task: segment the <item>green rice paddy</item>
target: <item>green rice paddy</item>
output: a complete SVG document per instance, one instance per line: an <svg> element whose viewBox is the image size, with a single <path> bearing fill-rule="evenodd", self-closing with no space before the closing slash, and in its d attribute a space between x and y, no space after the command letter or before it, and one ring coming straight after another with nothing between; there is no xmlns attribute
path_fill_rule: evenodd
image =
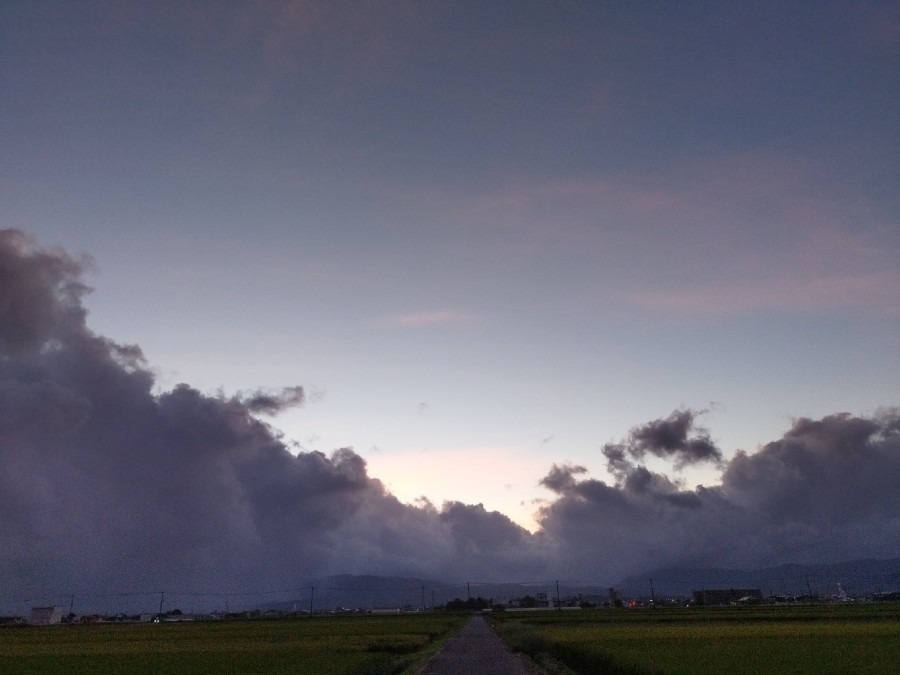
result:
<svg viewBox="0 0 900 675"><path fill-rule="evenodd" d="M556 660L576 673L647 674L686 675L723 674L828 673L891 674L900 672L900 606L852 606L701 608L618 610L497 614L493 618L496 627L507 642L539 661Z"/></svg>
<svg viewBox="0 0 900 675"><path fill-rule="evenodd" d="M383 675L410 671L458 631L467 620L466 616L438 614L412 614L396 616L307 617L298 619L137 624L64 625L46 627L13 627L0 629L0 674L118 673L140 674L279 673L328 675L333 674Z"/></svg>
<svg viewBox="0 0 900 675"><path fill-rule="evenodd" d="M499 633L512 646L559 673L630 675L829 673L892 674L900 672L900 605L834 605L830 606L642 609L603 609L574 611L498 612L489 616ZM45 627L0 627L0 674L92 673L178 674L201 673L274 673L374 675L410 675L464 625L469 615L437 612L394 616L370 615L301 617L292 619L136 624L64 625Z"/></svg>

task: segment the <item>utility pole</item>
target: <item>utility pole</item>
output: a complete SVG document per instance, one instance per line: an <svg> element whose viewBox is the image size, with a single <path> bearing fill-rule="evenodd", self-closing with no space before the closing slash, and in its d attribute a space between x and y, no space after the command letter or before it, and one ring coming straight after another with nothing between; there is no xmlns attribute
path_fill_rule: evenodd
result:
<svg viewBox="0 0 900 675"><path fill-rule="evenodd" d="M71 593L70 600L70 609L69 614L71 615L73 614L74 600L75 595Z"/></svg>
<svg viewBox="0 0 900 675"><path fill-rule="evenodd" d="M313 608L314 590L314 586L313 586L311 587L310 588L311 592L310 599L310 608L309 613L311 618L313 614Z"/></svg>
<svg viewBox="0 0 900 675"><path fill-rule="evenodd" d="M810 603L812 603L813 599L813 597L810 585L809 579L809 575L806 575L805 578L808 591L808 595Z"/></svg>
<svg viewBox="0 0 900 675"><path fill-rule="evenodd" d="M652 604L655 609L656 606L655 595L653 583L653 578L649 579L651 594L651 598Z"/></svg>
<svg viewBox="0 0 900 675"><path fill-rule="evenodd" d="M160 591L160 595L159 614L162 614L163 605L164 599L164 591Z"/></svg>
<svg viewBox="0 0 900 675"><path fill-rule="evenodd" d="M558 611L562 610L561 600L560 596L559 583L557 579L556 581L557 603L557 607Z"/></svg>

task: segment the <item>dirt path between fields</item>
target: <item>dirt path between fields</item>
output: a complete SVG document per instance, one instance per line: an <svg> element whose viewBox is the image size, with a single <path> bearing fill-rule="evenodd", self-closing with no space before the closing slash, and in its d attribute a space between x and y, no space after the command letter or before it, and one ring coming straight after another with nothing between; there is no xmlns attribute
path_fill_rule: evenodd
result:
<svg viewBox="0 0 900 675"><path fill-rule="evenodd" d="M441 651L432 657L419 672L419 675L540 675L540 671L525 657L511 651L482 616L476 614L455 638Z"/></svg>

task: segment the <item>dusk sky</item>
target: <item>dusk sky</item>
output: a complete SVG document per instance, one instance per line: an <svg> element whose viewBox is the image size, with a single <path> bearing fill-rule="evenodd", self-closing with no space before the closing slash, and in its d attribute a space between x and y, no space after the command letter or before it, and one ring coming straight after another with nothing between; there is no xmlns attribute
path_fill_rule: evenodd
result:
<svg viewBox="0 0 900 675"><path fill-rule="evenodd" d="M589 516L596 495L654 488L693 503L688 527L718 527L717 503L747 509L746 528L777 521L791 490L809 494L795 525L745 555L733 547L720 558L735 565L898 553L900 464L900 6L894 0L847 2L539 2L399 1L167 2L10 0L0 3L0 218L7 302L0 404L0 482L34 480L35 520L6 517L5 541L39 530L49 543L70 540L39 519L66 507L48 469L82 477L112 500L127 483L104 453L140 453L144 443L102 430L124 425L122 410L102 407L88 363L144 382L128 419L152 436L158 428L137 420L205 400L209 414L262 420L260 458L283 444L304 477L308 461L380 489L328 521L336 543L310 567L359 572L340 562L371 555L374 571L453 571L438 551L404 567L401 553L419 545L358 544L372 522L415 520L425 537L432 515L451 523L455 507L507 533L487 538L517 545L481 562L518 573L557 570L538 549L550 540L574 546L584 522L596 538L630 523ZM776 542L820 541L805 514L836 485L862 486L875 475L888 482L869 488L846 539L823 548L788 550ZM26 381L58 383L36 397L82 391L81 422L64 434L15 407ZM774 503L747 485L776 489L766 470L798 444L839 457L840 471L795 471ZM643 537L622 560L640 568L676 537L668 515L629 504ZM195 465L196 477L169 489L218 493ZM256 478L280 474L273 463L238 478L245 496ZM203 523L246 517L238 499ZM51 307L23 329L14 328L25 307ZM854 474L847 452L866 455L866 476ZM49 446L60 448L59 465L38 457ZM16 552L21 567L44 548ZM296 531L286 520L254 527ZM805 481L828 474L828 490ZM119 522L95 527L121 535ZM262 496L253 516L270 512Z"/></svg>

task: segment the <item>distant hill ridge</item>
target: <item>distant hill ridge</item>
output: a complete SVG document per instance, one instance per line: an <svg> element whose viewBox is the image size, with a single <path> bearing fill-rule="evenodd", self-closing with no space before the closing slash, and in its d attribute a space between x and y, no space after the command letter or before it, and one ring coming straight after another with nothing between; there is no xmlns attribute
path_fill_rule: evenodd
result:
<svg viewBox="0 0 900 675"><path fill-rule="evenodd" d="M651 597L651 580L654 594L659 598L670 596L690 597L693 591L705 588L759 588L764 595L836 595L840 589L852 596L900 590L900 557L881 560L868 559L813 565L788 564L752 570L721 568L670 567L628 577L615 584L559 581L559 592L563 597L581 594L605 600L611 586L624 598ZM314 611L338 609L391 607L426 608L457 598L478 597L492 598L499 602L540 593L555 597L557 590L556 581L495 583L446 581L413 577L340 574L309 581L309 592L289 601L273 603L268 608L286 610L309 610L311 598Z"/></svg>
<svg viewBox="0 0 900 675"><path fill-rule="evenodd" d="M649 597L651 579L656 596L690 596L693 590L704 588L758 588L766 595L835 595L841 590L852 596L900 590L900 558L879 560L867 559L828 564L788 564L753 570L718 568L700 568L674 567L659 569L640 575L629 576L613 586L624 596Z"/></svg>

